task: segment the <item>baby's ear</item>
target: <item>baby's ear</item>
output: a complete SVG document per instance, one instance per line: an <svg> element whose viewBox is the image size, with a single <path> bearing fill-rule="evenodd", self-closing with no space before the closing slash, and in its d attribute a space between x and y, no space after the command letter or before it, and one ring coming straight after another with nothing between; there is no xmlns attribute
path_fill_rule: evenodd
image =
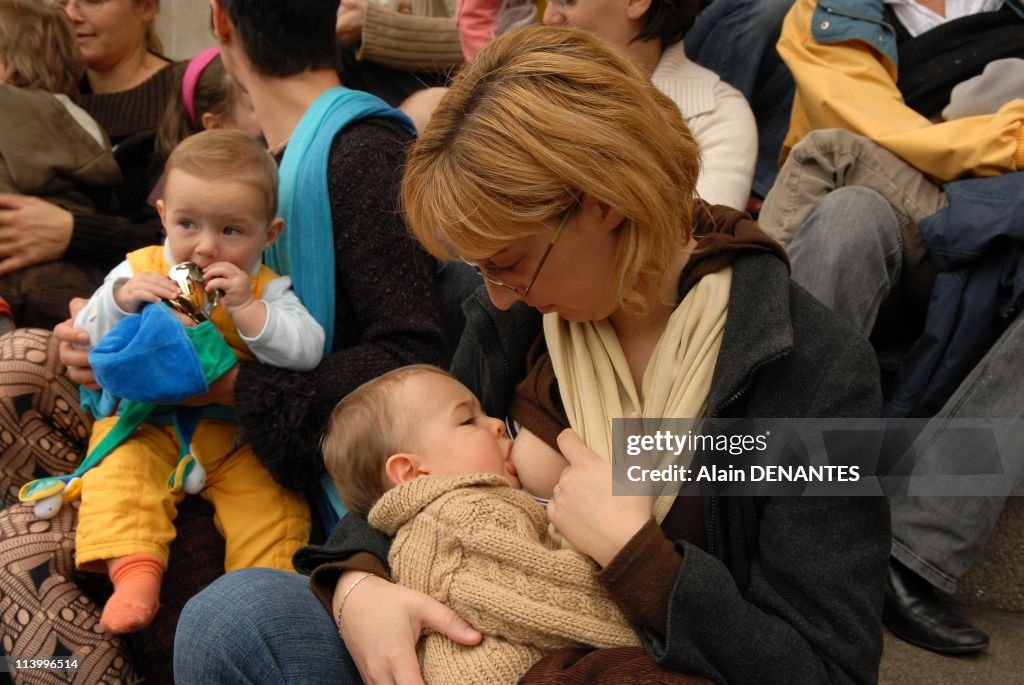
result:
<svg viewBox="0 0 1024 685"><path fill-rule="evenodd" d="M284 228L284 222L283 218L277 217L271 223L267 231L267 237L263 249L265 250L271 246L280 236Z"/></svg>
<svg viewBox="0 0 1024 685"><path fill-rule="evenodd" d="M418 455L411 453L397 453L388 458L385 467L385 472L392 485L397 485L412 480L426 474L421 468L421 460Z"/></svg>

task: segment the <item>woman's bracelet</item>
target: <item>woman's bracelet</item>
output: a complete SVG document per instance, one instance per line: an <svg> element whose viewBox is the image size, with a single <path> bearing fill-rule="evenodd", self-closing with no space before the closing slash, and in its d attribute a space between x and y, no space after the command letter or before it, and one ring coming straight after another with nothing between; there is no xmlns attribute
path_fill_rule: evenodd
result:
<svg viewBox="0 0 1024 685"><path fill-rule="evenodd" d="M340 630L343 608L349 596L356 587L367 578L376 575L371 572L365 572L364 574L352 582L344 592L338 607L336 614L336 623Z"/></svg>

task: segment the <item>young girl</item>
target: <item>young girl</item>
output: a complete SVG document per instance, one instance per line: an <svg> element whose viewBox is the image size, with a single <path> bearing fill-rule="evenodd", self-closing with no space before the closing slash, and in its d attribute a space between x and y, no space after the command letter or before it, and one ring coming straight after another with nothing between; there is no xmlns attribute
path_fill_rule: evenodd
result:
<svg viewBox="0 0 1024 685"><path fill-rule="evenodd" d="M211 47L197 54L189 63L182 76L181 82L170 100L158 131L156 144L159 160L165 161L176 146L189 136L204 130L220 128L231 128L240 130L256 138L262 137L249 95L238 86L224 68L217 47Z"/></svg>

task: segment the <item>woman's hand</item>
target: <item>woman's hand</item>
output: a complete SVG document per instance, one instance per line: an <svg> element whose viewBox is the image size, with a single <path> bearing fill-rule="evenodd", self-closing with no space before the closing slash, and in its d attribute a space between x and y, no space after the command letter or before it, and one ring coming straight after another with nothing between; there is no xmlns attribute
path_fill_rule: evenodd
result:
<svg viewBox="0 0 1024 685"><path fill-rule="evenodd" d="M364 578L355 589L351 585L364 575L361 571L349 571L341 575L335 591L333 604L336 621L339 607L344 598L344 604L339 625L340 634L366 685L382 683L397 683L401 685L423 685L416 652L416 645L423 630L429 627L461 644L472 645L479 643L483 636L451 610L425 594L394 584L376 576Z"/></svg>
<svg viewBox="0 0 1024 685"><path fill-rule="evenodd" d="M558 437L558 445L569 466L563 471L547 509L548 518L563 536L579 550L604 567L652 516L653 496L612 496L613 477L611 464L603 460L585 445L571 429L565 429Z"/></svg>
<svg viewBox="0 0 1024 685"><path fill-rule="evenodd" d="M94 390L99 390L90 364L88 360L88 349L79 349L76 345L86 346L90 343L88 333L84 329L76 328L73 323L78 314L89 301L83 298L74 298L69 302L70 318L64 322L57 325L54 330L54 336L59 342L59 360L65 365L67 375L73 382Z"/></svg>
<svg viewBox="0 0 1024 685"><path fill-rule="evenodd" d="M51 203L35 197L9 193L0 193L0 276L4 276L33 265L57 260L63 256L71 241L74 219L72 213Z"/></svg>
<svg viewBox="0 0 1024 685"><path fill-rule="evenodd" d="M367 12L367 0L341 0L341 11L338 15L336 22L336 35L344 43L356 44L360 42Z"/></svg>

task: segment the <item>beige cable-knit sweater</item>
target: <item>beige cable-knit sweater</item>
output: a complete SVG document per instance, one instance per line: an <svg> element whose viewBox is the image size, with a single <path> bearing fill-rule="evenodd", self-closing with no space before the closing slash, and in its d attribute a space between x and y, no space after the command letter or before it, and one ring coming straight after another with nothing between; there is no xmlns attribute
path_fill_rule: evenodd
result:
<svg viewBox="0 0 1024 685"><path fill-rule="evenodd" d="M440 634L427 633L418 648L424 680L429 684L514 683L548 650L583 645L606 647L640 644L625 618L594 578L594 562L576 551L556 549L548 534L548 522L543 508L523 491L512 489L502 477L490 473L461 476L425 476L390 489L368 514L371 525L394 537L389 556L393 579L401 585L425 592L455 611L485 635L480 645L465 647Z"/></svg>

